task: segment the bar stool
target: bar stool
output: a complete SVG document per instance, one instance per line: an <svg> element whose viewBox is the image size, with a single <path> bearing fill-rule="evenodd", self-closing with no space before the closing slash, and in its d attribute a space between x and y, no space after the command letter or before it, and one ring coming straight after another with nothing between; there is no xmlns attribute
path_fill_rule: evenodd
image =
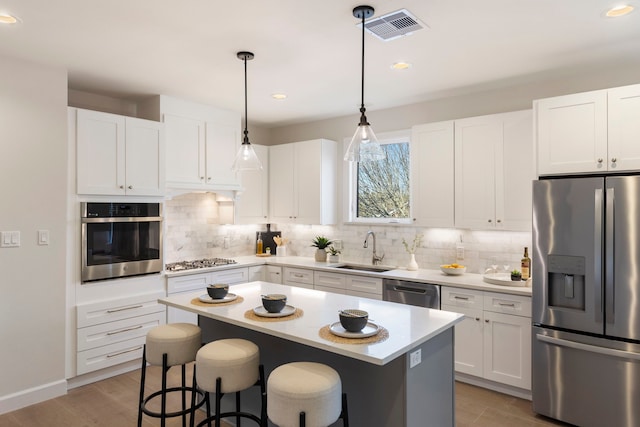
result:
<svg viewBox="0 0 640 427"><path fill-rule="evenodd" d="M182 426L186 427L186 415L190 413L193 418L192 406L186 407L186 391L192 392L192 405L202 406L205 394L197 390L195 380L195 368L191 387L186 386L186 364L194 361L197 351L202 346L201 330L198 326L187 323L173 323L152 328L147 334L146 341L143 351L140 390L138 418L138 427L141 427L143 414L161 419L161 426L165 426L166 418L182 416ZM162 367L162 382L161 389L152 393L145 398L144 391L146 376L146 364ZM167 388L167 373L170 368L181 364L182 372L182 381L180 387ZM182 410L167 413L167 395L172 392L182 392ZM149 402L157 396L161 396L161 408L159 413L146 408ZM194 401L197 394L198 400L197 405Z"/></svg>
<svg viewBox="0 0 640 427"><path fill-rule="evenodd" d="M220 427L221 418L236 416L236 426L240 426L240 418L247 418L252 420L262 427L267 427L264 371L263 366L259 364L260 355L258 346L248 340L240 339L222 339L210 343L204 346L196 354L196 379L199 389L207 392L205 399L206 404L207 418L199 423L198 427L209 424L215 419L215 426ZM240 402L240 392L253 386L259 386L261 395L261 412L260 417L250 413L241 411ZM221 412L221 399L223 395L229 393L235 393L236 409L232 412ZM215 393L215 415L211 415L210 393Z"/></svg>
<svg viewBox="0 0 640 427"><path fill-rule="evenodd" d="M278 367L270 373L267 383L267 391L268 401L267 412L269 420L280 427L327 427L342 417L344 427L348 427L348 415L346 394L343 394L340 376L334 369L324 364L312 362L292 362Z"/></svg>

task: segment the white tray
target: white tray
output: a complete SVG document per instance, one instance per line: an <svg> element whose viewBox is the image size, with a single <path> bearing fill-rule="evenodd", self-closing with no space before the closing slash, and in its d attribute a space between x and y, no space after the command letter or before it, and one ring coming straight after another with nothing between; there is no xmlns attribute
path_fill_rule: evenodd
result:
<svg viewBox="0 0 640 427"><path fill-rule="evenodd" d="M358 332L350 332L345 330L342 326L340 322L335 323L331 324L329 329L331 333L337 336L348 338L364 338L376 335L380 331L380 327L372 322L368 322L362 330Z"/></svg>
<svg viewBox="0 0 640 427"><path fill-rule="evenodd" d="M208 294L200 295L199 299L201 302L214 304L219 303L224 303L228 302L233 301L237 299L237 295L232 293L228 293L224 298L216 299L211 298Z"/></svg>
<svg viewBox="0 0 640 427"><path fill-rule="evenodd" d="M531 277L525 281L512 281L511 278L510 273L494 273L492 274L484 274L483 279L486 283L503 286L518 287L526 287L531 285Z"/></svg>

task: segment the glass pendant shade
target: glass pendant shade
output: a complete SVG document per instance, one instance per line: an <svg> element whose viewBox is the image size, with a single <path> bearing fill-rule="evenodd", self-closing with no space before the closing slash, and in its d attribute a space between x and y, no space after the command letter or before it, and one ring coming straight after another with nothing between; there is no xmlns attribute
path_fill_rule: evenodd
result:
<svg viewBox="0 0 640 427"><path fill-rule="evenodd" d="M263 168L261 163L256 154L251 144L247 142L242 144L235 158L232 168L233 172L234 171L261 170Z"/></svg>
<svg viewBox="0 0 640 427"><path fill-rule="evenodd" d="M232 166L232 171L236 172L240 171L257 170L262 170L262 165L249 141L248 134L247 93L247 61L254 59L254 53L242 51L237 53L237 58L244 61L244 68L245 116L244 139L237 153Z"/></svg>
<svg viewBox="0 0 640 427"><path fill-rule="evenodd" d="M380 145L371 126L367 123L358 125L358 126L348 147L344 157L344 161L357 162L377 161L384 159L386 156L384 151Z"/></svg>

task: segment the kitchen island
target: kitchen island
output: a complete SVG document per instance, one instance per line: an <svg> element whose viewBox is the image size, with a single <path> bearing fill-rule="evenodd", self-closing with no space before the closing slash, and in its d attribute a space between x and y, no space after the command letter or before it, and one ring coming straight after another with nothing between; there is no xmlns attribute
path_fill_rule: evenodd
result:
<svg viewBox="0 0 640 427"><path fill-rule="evenodd" d="M232 303L220 304L193 303L207 290L181 294L159 299L160 303L198 314L204 342L225 338L238 337L251 340L260 347L261 359L267 375L277 366L294 361L314 361L327 364L339 372L343 383L343 389L348 395L350 421L352 426L400 427L454 426L453 326L464 318L460 314L313 290L261 282L233 285L229 291L241 297ZM367 310L372 322L383 328L379 342L364 344L321 333L321 329L338 321L338 310L350 308ZM298 314L277 320L252 316L253 308L261 306L261 294L278 293L287 295L289 305L301 310Z"/></svg>

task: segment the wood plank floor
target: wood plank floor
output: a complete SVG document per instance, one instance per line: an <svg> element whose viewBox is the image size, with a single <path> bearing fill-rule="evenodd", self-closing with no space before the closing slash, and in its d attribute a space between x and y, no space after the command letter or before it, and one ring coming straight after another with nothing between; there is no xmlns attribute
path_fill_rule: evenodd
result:
<svg viewBox="0 0 640 427"><path fill-rule="evenodd" d="M70 390L66 395L37 404L0 416L0 426L5 427L106 427L135 426L137 422L137 410L140 370L131 372ZM462 383L456 382L456 426L461 427L535 427L555 425L566 425L534 414L531 409L531 402ZM160 368L150 366L147 372L147 393L158 390L160 382ZM177 386L179 379L179 369L173 367L170 371L170 383ZM143 427L160 426L159 420L145 416L143 420ZM178 418L169 420L166 425L170 427L182 425ZM204 419L199 410L198 420ZM254 424L246 422L248 426ZM172 404L177 404L175 399Z"/></svg>

